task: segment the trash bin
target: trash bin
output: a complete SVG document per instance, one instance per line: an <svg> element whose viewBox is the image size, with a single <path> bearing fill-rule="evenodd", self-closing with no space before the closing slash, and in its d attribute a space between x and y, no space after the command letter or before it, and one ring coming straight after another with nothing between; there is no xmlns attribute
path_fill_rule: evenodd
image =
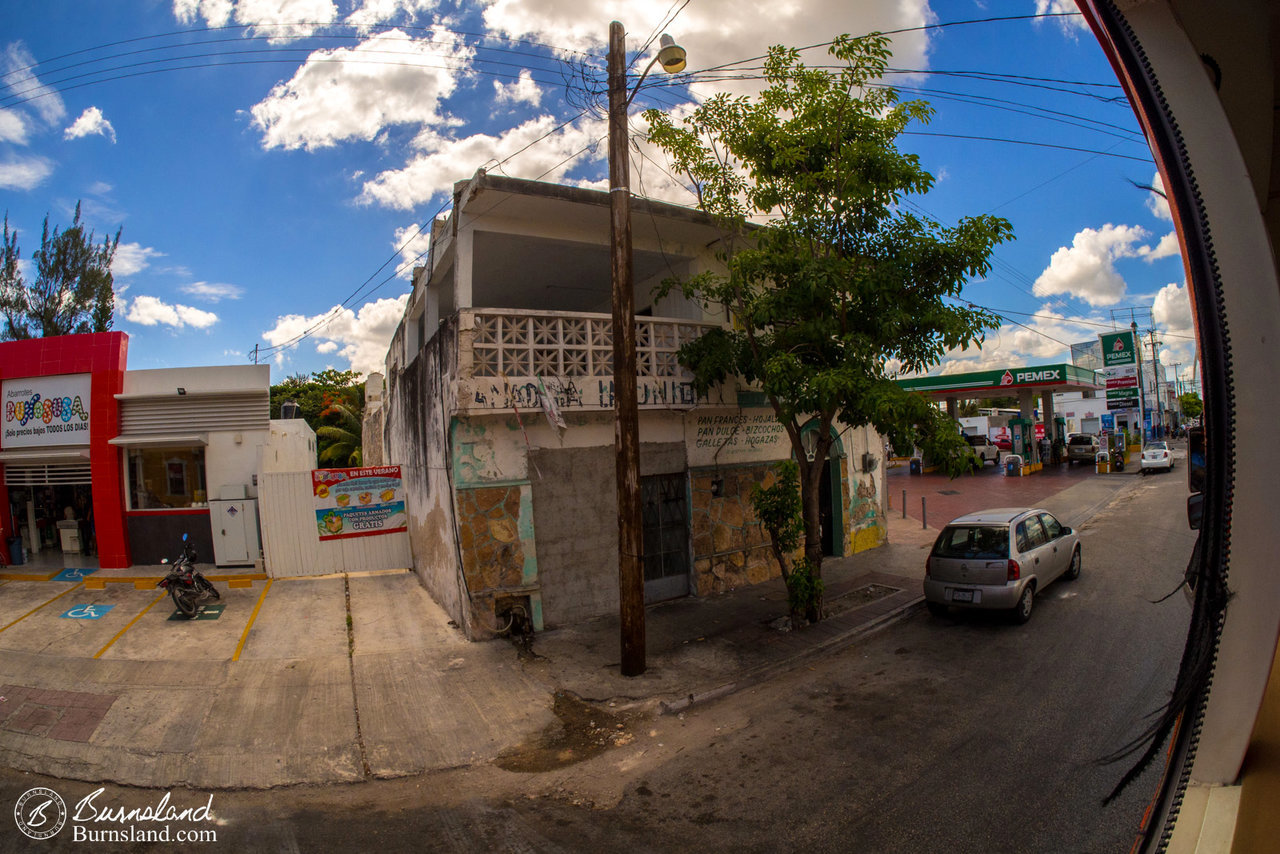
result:
<svg viewBox="0 0 1280 854"><path fill-rule="evenodd" d="M1020 455L1010 454L1005 457L1005 476L1020 476L1023 463L1023 459Z"/></svg>
<svg viewBox="0 0 1280 854"><path fill-rule="evenodd" d="M20 565L24 563L23 555L22 540L20 536L14 536L9 538L7 543L8 549L9 563L12 565Z"/></svg>
<svg viewBox="0 0 1280 854"><path fill-rule="evenodd" d="M1096 465L1096 473L1101 474L1110 473L1111 467L1110 462L1110 458L1107 452L1103 451L1097 453L1095 461Z"/></svg>
<svg viewBox="0 0 1280 854"><path fill-rule="evenodd" d="M922 473L922 460L918 457L914 457L910 459L909 468L909 473L913 475L918 475Z"/></svg>

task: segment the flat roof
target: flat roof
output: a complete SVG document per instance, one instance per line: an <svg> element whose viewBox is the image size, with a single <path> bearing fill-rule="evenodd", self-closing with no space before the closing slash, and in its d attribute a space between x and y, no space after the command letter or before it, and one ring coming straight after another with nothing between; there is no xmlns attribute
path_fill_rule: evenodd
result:
<svg viewBox="0 0 1280 854"><path fill-rule="evenodd" d="M1105 386L1102 378L1094 371L1067 364L1053 364L1036 366L1023 366L975 372L957 373L898 380L899 386L907 390L925 394L935 399L1003 396L1013 391L1046 389L1055 392L1103 390Z"/></svg>

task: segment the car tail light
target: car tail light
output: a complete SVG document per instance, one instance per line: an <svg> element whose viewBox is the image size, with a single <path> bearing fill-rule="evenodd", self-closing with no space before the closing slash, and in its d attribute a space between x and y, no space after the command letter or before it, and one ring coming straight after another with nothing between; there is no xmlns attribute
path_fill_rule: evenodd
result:
<svg viewBox="0 0 1280 854"><path fill-rule="evenodd" d="M1011 559L1008 561L1007 572L1007 580L1012 581L1020 579L1020 566L1016 560Z"/></svg>

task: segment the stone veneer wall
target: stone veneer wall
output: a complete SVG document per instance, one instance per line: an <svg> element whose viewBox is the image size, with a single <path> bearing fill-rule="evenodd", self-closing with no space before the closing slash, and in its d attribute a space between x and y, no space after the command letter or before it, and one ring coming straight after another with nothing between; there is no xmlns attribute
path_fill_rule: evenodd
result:
<svg viewBox="0 0 1280 854"><path fill-rule="evenodd" d="M779 577L780 571L769 547L768 534L759 523L750 501L751 487L757 483L773 483L772 463L727 468L691 470L691 529L694 563L694 584L697 596L717 593ZM712 481L717 478L723 479L721 495L712 496Z"/></svg>

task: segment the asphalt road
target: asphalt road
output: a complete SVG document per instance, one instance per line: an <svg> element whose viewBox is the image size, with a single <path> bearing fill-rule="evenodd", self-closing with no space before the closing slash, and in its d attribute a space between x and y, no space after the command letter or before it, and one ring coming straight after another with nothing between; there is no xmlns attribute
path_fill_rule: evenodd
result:
<svg viewBox="0 0 1280 854"><path fill-rule="evenodd" d="M990 616L934 618L922 612L874 636L781 678L672 717L592 719L590 728L622 732L618 746L584 762L530 774L484 766L407 779L336 787L217 793L212 800L216 820L199 824L218 837L189 851L609 851L1096 852L1128 850L1158 774L1154 768L1109 808L1099 802L1128 766L1096 763L1139 731L1144 716L1165 701L1180 656L1189 609L1182 594L1151 604L1177 586L1194 541L1184 522L1185 481L1182 471L1140 479L1131 491L1082 528L1083 577L1045 589L1029 624L1017 627ZM0 771L0 794L7 802L42 779ZM175 843L102 843L86 847L102 851L168 851ZM150 804L162 793L107 787L115 802ZM97 787L56 781L70 808ZM40 847L50 851L87 850L65 835ZM183 805L202 804L208 795L179 790L172 799ZM27 841L7 831L0 843Z"/></svg>

